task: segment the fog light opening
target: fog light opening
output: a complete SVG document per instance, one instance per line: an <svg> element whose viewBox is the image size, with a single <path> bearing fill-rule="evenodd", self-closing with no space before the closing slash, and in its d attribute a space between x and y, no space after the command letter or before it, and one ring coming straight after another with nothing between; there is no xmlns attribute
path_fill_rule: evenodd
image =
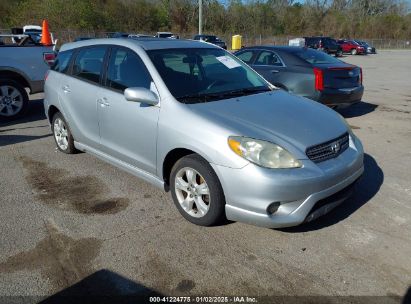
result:
<svg viewBox="0 0 411 304"><path fill-rule="evenodd" d="M277 211L281 204L280 202L274 202L270 204L267 208L267 213L271 215L273 214Z"/></svg>

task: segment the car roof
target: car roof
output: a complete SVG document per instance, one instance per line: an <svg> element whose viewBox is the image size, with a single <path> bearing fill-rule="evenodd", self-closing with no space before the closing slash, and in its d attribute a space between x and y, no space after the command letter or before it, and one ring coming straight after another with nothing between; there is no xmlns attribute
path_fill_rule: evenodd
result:
<svg viewBox="0 0 411 304"><path fill-rule="evenodd" d="M266 45L262 45L260 46L252 46L243 48L239 51L249 49L261 49L266 50L281 51L294 53L308 48L304 47L292 46L284 46Z"/></svg>
<svg viewBox="0 0 411 304"><path fill-rule="evenodd" d="M132 47L137 46L142 48L145 50L168 49L181 48L219 48L213 45L193 40L179 39L157 38L138 37L134 38L112 38L96 39L86 40L64 44L59 51L64 51L76 48L97 45L116 45L128 47Z"/></svg>

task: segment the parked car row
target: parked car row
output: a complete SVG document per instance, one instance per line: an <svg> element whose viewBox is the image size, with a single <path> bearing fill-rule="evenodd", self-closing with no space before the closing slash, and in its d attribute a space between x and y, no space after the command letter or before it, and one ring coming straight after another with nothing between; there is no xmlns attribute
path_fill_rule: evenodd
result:
<svg viewBox="0 0 411 304"><path fill-rule="evenodd" d="M337 57L339 57L346 53L354 55L374 54L376 53L376 49L368 44L364 41L344 39L335 40L334 38L322 36L316 36L312 37L304 37L302 41L305 41L305 46L311 48L323 51L328 54L333 54Z"/></svg>
<svg viewBox="0 0 411 304"><path fill-rule="evenodd" d="M273 86L241 60L220 47L198 41L150 38L135 39L105 39L87 40L63 45L52 69L46 76L44 106L58 149L68 155L78 150L88 152L171 193L175 205L183 217L194 224L209 226L226 219L272 228L292 226L311 221L325 214L348 198L364 170L362 145L343 118L333 110L319 103L288 93ZM359 68L347 65L324 53L305 48L263 48L244 49L238 56L255 67L262 67L269 74L289 73L286 68L304 74L302 82L324 94L322 98L331 98L334 91L355 88L362 92ZM307 71L312 69L314 76Z"/></svg>

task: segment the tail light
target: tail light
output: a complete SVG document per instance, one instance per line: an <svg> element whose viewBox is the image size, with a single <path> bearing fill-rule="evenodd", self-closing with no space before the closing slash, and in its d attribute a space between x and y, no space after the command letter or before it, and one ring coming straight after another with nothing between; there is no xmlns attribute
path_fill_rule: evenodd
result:
<svg viewBox="0 0 411 304"><path fill-rule="evenodd" d="M315 82L315 90L320 91L322 91L324 88L323 76L323 72L322 70L318 68L314 68Z"/></svg>
<svg viewBox="0 0 411 304"><path fill-rule="evenodd" d="M54 64L56 56L54 52L47 52L43 53L43 58L46 64L49 64L47 65L52 66Z"/></svg>

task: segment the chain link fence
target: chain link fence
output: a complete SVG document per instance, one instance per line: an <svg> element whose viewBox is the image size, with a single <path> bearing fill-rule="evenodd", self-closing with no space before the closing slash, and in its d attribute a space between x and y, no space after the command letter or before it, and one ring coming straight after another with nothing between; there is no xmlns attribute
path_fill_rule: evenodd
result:
<svg viewBox="0 0 411 304"><path fill-rule="evenodd" d="M111 36L114 32L110 32L87 30L64 30L62 31L54 31L53 34L54 39L58 39L58 45L62 45L64 43L71 42L79 38L106 38ZM242 46L263 45L288 45L289 40L298 37L294 36L274 36L252 35L242 35ZM357 38L360 40L366 41L377 49L411 49L411 38L408 40L386 39L362 38ZM219 37L227 43L227 46L230 50L231 46L232 35L230 34L219 35ZM180 38L192 38L195 34L181 34ZM0 34L11 34L10 30L0 30Z"/></svg>

